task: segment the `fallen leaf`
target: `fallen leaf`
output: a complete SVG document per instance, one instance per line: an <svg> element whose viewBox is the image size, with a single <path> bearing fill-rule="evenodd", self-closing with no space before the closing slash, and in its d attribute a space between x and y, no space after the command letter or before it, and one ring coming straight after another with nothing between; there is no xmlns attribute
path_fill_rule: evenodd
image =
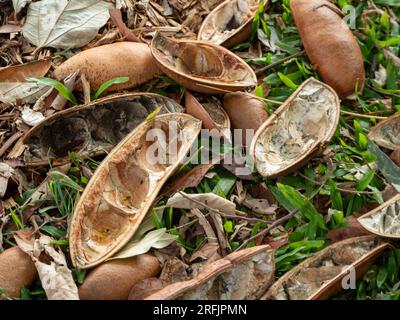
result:
<svg viewBox="0 0 400 320"><path fill-rule="evenodd" d="M178 208L183 209L190 209L195 208L200 209L204 209L208 207L218 210L222 212L230 214L234 214L236 209L236 205L232 202L217 195L212 193L188 194L181 192L182 193L177 193L173 196L167 201L166 207ZM201 205L195 202L202 202L205 206ZM192 198L195 201L191 201Z"/></svg>
<svg viewBox="0 0 400 320"><path fill-rule="evenodd" d="M31 2L31 0L12 0L14 9L16 14L20 12L24 7L26 7L27 4Z"/></svg>
<svg viewBox="0 0 400 320"><path fill-rule="evenodd" d="M264 215L274 215L279 207L275 204L271 204L267 199L260 199L254 198L250 195L248 193L242 203L242 205L250 209L256 213Z"/></svg>
<svg viewBox="0 0 400 320"><path fill-rule="evenodd" d="M161 228L150 232L145 235L141 240L137 241L133 241L129 243L115 255L108 260L127 258L139 255L148 252L152 248L160 249L166 247L176 240L178 238L174 235L169 234L165 228Z"/></svg>
<svg viewBox="0 0 400 320"><path fill-rule="evenodd" d="M201 164L189 171L179 175L170 180L172 181L165 185L160 193L160 196L169 196L177 192L185 189L191 187L197 187L203 179L206 174L210 168L215 164L211 163L209 164Z"/></svg>
<svg viewBox="0 0 400 320"><path fill-rule="evenodd" d="M50 57L45 59L39 60L32 62L20 65L6 67L0 69L0 82L12 83L16 83L21 82L21 83L26 82L25 78L32 77L42 77L46 75L51 66L51 61Z"/></svg>
<svg viewBox="0 0 400 320"><path fill-rule="evenodd" d="M0 197L2 197L5 195L7 188L9 178L11 177L14 171L14 170L12 167L5 163L0 163Z"/></svg>
<svg viewBox="0 0 400 320"><path fill-rule="evenodd" d="M180 281L187 280L189 277L187 273L187 270L189 266L176 257L172 257L167 260L162 270L159 278L167 283L174 283Z"/></svg>
<svg viewBox="0 0 400 320"><path fill-rule="evenodd" d="M23 35L29 42L39 47L51 47L65 49L79 48L87 44L94 39L97 34L99 29L105 25L109 18L108 9L114 5L105 1L93 0L43 0L37 2L31 3L29 7L25 24L23 28Z"/></svg>
<svg viewBox="0 0 400 320"><path fill-rule="evenodd" d="M127 41L138 42L140 42L138 38L133 34L123 21L122 17L121 10L117 8L111 8L110 10L109 8L109 13L112 20L117 27L118 29Z"/></svg>
<svg viewBox="0 0 400 320"><path fill-rule="evenodd" d="M21 26L17 25L8 24L0 26L0 34L6 34L20 32L22 30Z"/></svg>
<svg viewBox="0 0 400 320"><path fill-rule="evenodd" d="M30 108L25 106L22 111L21 116L23 122L30 126L35 126L43 121L45 118L42 113L35 111Z"/></svg>
<svg viewBox="0 0 400 320"><path fill-rule="evenodd" d="M347 227L330 230L329 229L327 237L332 243L340 241L350 238L357 237L365 235L369 235L372 234L365 229L364 229L358 221L354 216L350 216L345 219L349 225L345 226Z"/></svg>
<svg viewBox="0 0 400 320"><path fill-rule="evenodd" d="M23 103L35 103L37 98L44 94L48 89L48 87L42 84L28 83L12 83L0 82L0 102L14 104L18 99Z"/></svg>
<svg viewBox="0 0 400 320"><path fill-rule="evenodd" d="M207 243L204 245L198 250L192 254L188 262L192 262L199 258L203 259L204 260L210 260L214 261L220 258L221 257L218 253L219 247L218 243Z"/></svg>
<svg viewBox="0 0 400 320"><path fill-rule="evenodd" d="M21 250L30 255L35 264L43 287L49 300L79 300L78 291L71 272L68 268L65 257L61 250L57 250L50 244L55 240L42 234L39 239L32 239L27 232L17 232L15 239ZM43 255L48 255L50 259L46 259L46 263L41 261Z"/></svg>
<svg viewBox="0 0 400 320"><path fill-rule="evenodd" d="M158 278L153 277L151 278L144 279L132 287L132 288L129 295L129 300L142 300L146 297L152 294L168 285L168 283Z"/></svg>

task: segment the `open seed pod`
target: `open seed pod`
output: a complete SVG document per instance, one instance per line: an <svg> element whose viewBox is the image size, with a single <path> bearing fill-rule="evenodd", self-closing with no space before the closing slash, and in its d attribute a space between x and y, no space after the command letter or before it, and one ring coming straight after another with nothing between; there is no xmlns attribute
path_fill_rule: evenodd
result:
<svg viewBox="0 0 400 320"><path fill-rule="evenodd" d="M256 300L268 289L272 282L274 277L274 253L268 245L263 245L235 252L206 266L196 277L190 280L174 283L166 287L147 297L146 300L252 300Z"/></svg>
<svg viewBox="0 0 400 320"><path fill-rule="evenodd" d="M370 232L378 235L384 237L396 239L400 239L400 194L398 194L392 198L373 210L358 218L358 222L367 230Z"/></svg>
<svg viewBox="0 0 400 320"><path fill-rule="evenodd" d="M232 47L247 40L251 34L252 30L252 21L258 9L260 0L226 0L209 13L203 22L198 34L198 41L209 41L216 44L224 46L228 48Z"/></svg>
<svg viewBox="0 0 400 320"><path fill-rule="evenodd" d="M230 129L231 125L229 117L225 111L222 107L220 101L216 97L204 96L199 95L195 97L187 91L185 97L185 105L187 113L202 121L203 128L205 129L218 131L217 136L221 137L224 136L230 139Z"/></svg>
<svg viewBox="0 0 400 320"><path fill-rule="evenodd" d="M316 70L323 80L335 90L342 99L354 95L357 86L358 92L362 92L365 79L365 73L362 53L358 44L349 27L343 19L343 13L332 3L326 0L291 0L290 5L296 25L308 56Z"/></svg>
<svg viewBox="0 0 400 320"><path fill-rule="evenodd" d="M254 87L257 83L256 75L249 65L243 60L225 48L208 42L185 40L178 41L164 36L157 32L151 44L152 53L160 69L179 84L189 89L197 92L213 94L229 91L238 91L250 87Z"/></svg>
<svg viewBox="0 0 400 320"><path fill-rule="evenodd" d="M396 114L380 122L369 131L368 137L378 145L391 150L395 150L400 148L400 113L396 113Z"/></svg>
<svg viewBox="0 0 400 320"><path fill-rule="evenodd" d="M97 265L110 257L124 246L132 237L150 208L158 193L163 185L179 166L199 134L202 122L189 115L180 113L173 113L157 116L144 122L137 127L117 145L105 159L98 168L85 189L76 207L71 223L69 240L71 258L74 266L84 269Z"/></svg>
<svg viewBox="0 0 400 320"><path fill-rule="evenodd" d="M268 118L268 114L265 108L265 103L259 99L242 92L228 93L224 96L223 107L231 120L233 129L245 130L242 133L242 141L243 145L250 145L253 136L249 136L246 140L246 130L253 130L253 134Z"/></svg>
<svg viewBox="0 0 400 320"><path fill-rule="evenodd" d="M161 106L160 113L182 112L183 108L173 100L156 94L148 93L133 93L113 96L98 100L88 105L78 106L59 112L50 117L30 130L26 135L23 142L29 146L24 155L25 163L29 165L44 165L53 160L60 164L71 161L68 152L75 151L80 157L85 158L103 155L112 150L116 145L151 113Z"/></svg>
<svg viewBox="0 0 400 320"><path fill-rule="evenodd" d="M357 278L361 277L369 268L375 260L384 250L390 246L389 243L385 243L375 236L362 236L341 241L331 245L301 263L286 273L272 285L268 291L261 299L264 300L322 300L327 299L343 290L341 284L343 277L347 275L350 269L354 267Z"/></svg>
<svg viewBox="0 0 400 320"><path fill-rule="evenodd" d="M161 73L157 67L152 56L149 48L146 44L130 42L118 42L93 48L83 51L73 56L55 69L54 74L59 81L78 70L86 76L92 90L97 90L104 82L117 77L129 77L129 81L124 83L112 85L106 92L113 92L138 86L151 80L156 76ZM78 84L77 89L82 91L82 86Z"/></svg>
<svg viewBox="0 0 400 320"><path fill-rule="evenodd" d="M256 132L250 148L250 152L255 162L256 167L261 176L270 177L282 176L297 169L306 163L310 158L324 149L332 137L338 124L340 113L340 104L339 99L334 90L327 85L313 78L310 78L304 82L282 106L276 110L260 128Z"/></svg>

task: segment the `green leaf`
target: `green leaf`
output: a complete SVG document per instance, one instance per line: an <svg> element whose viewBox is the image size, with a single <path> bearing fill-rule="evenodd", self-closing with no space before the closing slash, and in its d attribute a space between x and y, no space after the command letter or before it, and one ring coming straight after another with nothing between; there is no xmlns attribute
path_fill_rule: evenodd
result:
<svg viewBox="0 0 400 320"><path fill-rule="evenodd" d="M375 143L368 139L368 149L371 153L375 155L377 159L376 160L377 166L380 171L387 181L400 193L400 168L382 151L380 149Z"/></svg>
<svg viewBox="0 0 400 320"><path fill-rule="evenodd" d="M333 178L329 177L327 183L330 190L330 195L332 203L333 208L337 210L343 211L343 201L340 193L335 183L332 179Z"/></svg>
<svg viewBox="0 0 400 320"><path fill-rule="evenodd" d="M117 77L103 83L96 92L93 97L94 100L101 96L102 93L112 86L112 85L117 84L125 83L129 81L129 77Z"/></svg>
<svg viewBox="0 0 400 320"><path fill-rule="evenodd" d="M224 229L226 233L232 233L233 231L233 222L230 220L226 220L224 224Z"/></svg>
<svg viewBox="0 0 400 320"><path fill-rule="evenodd" d="M367 171L361 179L357 181L356 189L359 191L364 191L369 185L374 177L375 173L373 170L369 169Z"/></svg>
<svg viewBox="0 0 400 320"><path fill-rule="evenodd" d="M158 108L147 116L146 121L150 121L152 119L160 112L162 108L160 107L158 107Z"/></svg>
<svg viewBox="0 0 400 320"><path fill-rule="evenodd" d="M278 75L282 82L288 87L294 90L296 90L298 87L291 79L282 73L280 72L278 72Z"/></svg>
<svg viewBox="0 0 400 320"><path fill-rule="evenodd" d="M61 96L65 98L67 100L76 105L78 103L75 97L71 91L63 84L57 80L45 77L40 77L34 78L36 77L30 77L26 78L26 81L31 82L33 82L38 84L42 84L53 87L55 89L59 92Z"/></svg>

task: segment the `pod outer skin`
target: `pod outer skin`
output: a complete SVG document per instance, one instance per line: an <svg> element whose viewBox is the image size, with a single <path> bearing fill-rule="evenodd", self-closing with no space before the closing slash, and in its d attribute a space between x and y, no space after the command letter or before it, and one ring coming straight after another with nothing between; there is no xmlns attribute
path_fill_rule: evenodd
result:
<svg viewBox="0 0 400 320"><path fill-rule="evenodd" d="M161 268L159 262L156 257L148 254L143 254L141 255L124 259L120 259L108 261L97 267L90 273L84 282L79 288L79 295L81 300L127 300L132 287L139 282L144 279L156 276L160 272Z"/></svg>
<svg viewBox="0 0 400 320"><path fill-rule="evenodd" d="M83 51L67 60L57 68L54 73L55 77L60 81L72 73L79 69L81 73L83 73L90 84L92 91L97 90L104 82L117 77L129 77L129 81L124 83L113 85L106 92L112 92L132 88L145 83L151 80L157 75L162 74L155 62L148 45L142 43L126 42L119 42L111 44L97 47ZM77 89L82 91L82 86L78 84Z"/></svg>
<svg viewBox="0 0 400 320"><path fill-rule="evenodd" d="M0 254L0 288L5 289L8 294L13 298L20 298L20 291L23 285L29 287L36 279L38 274L35 266L30 256L17 247L13 247L4 251L4 252Z"/></svg>
<svg viewBox="0 0 400 320"><path fill-rule="evenodd" d="M354 95L357 86L358 92L362 92L365 79L365 73L363 59L361 50L355 38L346 23L342 18L341 11L333 4L325 0L292 0L290 4L292 11L295 23L297 27L307 54L312 63L315 70L321 76L322 80L332 87L338 94L343 99Z"/></svg>

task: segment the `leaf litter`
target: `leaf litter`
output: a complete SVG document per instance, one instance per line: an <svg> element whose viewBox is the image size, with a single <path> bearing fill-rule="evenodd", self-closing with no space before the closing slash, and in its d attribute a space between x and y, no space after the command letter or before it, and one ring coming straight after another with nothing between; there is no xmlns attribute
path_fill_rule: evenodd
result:
<svg viewBox="0 0 400 320"><path fill-rule="evenodd" d="M354 65L338 59L336 50L324 55L324 41L315 41L316 33L305 33L307 19L299 20L295 1L272 2L236 1L84 1L65 0L47 8L60 18L55 22L35 13L44 5L53 4L52 0L11 2L0 15L0 105L1 201L1 245L7 250L14 242L13 231L41 232L40 250L54 255L52 264L41 265L42 280L24 289L24 298L47 298L34 289L45 289L48 298L77 298L76 284L83 298L142 299L148 297L259 298L267 292L274 279L278 284L304 261L310 263L325 251L345 250L347 243L340 240L376 233L385 248L388 237L396 247L397 213L396 200L400 176L396 162L397 138L396 125L399 100L398 30L386 20L394 21L399 7L377 3L373 15L369 4L349 1L360 13L352 36L345 32L352 45L345 56L358 58ZM159 187L139 216L133 213L141 188L132 199L128 181L118 166L110 165L110 184L119 186L120 194L106 194L103 200L115 212L128 212L136 232L122 241L87 243L101 256L106 248L112 252L107 261L78 276L69 274L74 264L58 255L74 246L67 235L84 190L91 190L99 170L109 162L105 158L126 137L144 123L155 125L158 118L177 113L189 113L203 121L203 127L217 128L230 136L232 129L258 129L268 123L276 125L275 141L266 141L259 152L276 150L283 172L265 179L261 169L251 171L241 162L251 151L251 141L243 139L237 147L223 141L223 150L210 150L209 142L199 136L196 155L212 154L212 163L198 165L183 161ZM340 298L362 299L373 298L394 299L399 296L395 285L399 275L393 268L396 252L381 249L364 263L363 272L369 271L357 281L357 292L332 292L333 282L312 284L313 299ZM349 94L351 99L342 99L340 109L336 103L324 103L316 96L308 97L302 88L319 75L343 97ZM252 250L268 250L270 268L259 276L246 261L227 263L233 253L240 255ZM109 232L121 230L108 219L100 220L86 220L88 229L97 241ZM293 118L285 114L279 118L279 104L283 110L299 88L298 112L303 106L307 111ZM331 21L339 24L343 2L335 1L329 8ZM152 166L139 157L136 161L156 180L164 168ZM209 43L197 45L206 25L208 33L230 50ZM137 275L115 289L119 271ZM47 277L55 279L62 292L58 297L49 287ZM185 110L185 96L195 98L202 108L193 104ZM255 289L255 294L229 286L233 276L240 288ZM107 297L94 288L103 284L111 288ZM318 118L323 107L334 113L322 121ZM361 76L365 70L365 80L354 84L354 70ZM147 273L138 272L143 262L153 266ZM360 70L358 44L364 59L364 69ZM222 293L214 288L226 284L229 292ZM346 74L339 85L333 79L339 74ZM141 177L141 171L128 166L134 172L133 177ZM31 28L45 25L40 31L33 33ZM124 154L120 163L131 163ZM320 28L324 30L325 20L320 19ZM323 276L324 270L317 268L316 273ZM304 124L312 118L316 125ZM236 156L229 163L229 152ZM284 135L286 125L290 138ZM331 268L337 276L337 265ZM348 28L341 22L340 30Z"/></svg>

